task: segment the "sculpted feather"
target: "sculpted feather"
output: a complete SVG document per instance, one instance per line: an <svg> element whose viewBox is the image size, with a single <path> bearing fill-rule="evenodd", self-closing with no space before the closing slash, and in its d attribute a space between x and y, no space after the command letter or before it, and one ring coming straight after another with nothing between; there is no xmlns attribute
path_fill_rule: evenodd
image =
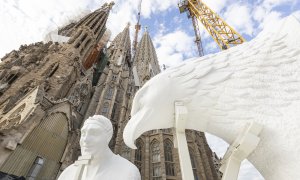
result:
<svg viewBox="0 0 300 180"><path fill-rule="evenodd" d="M248 122L254 121L264 126L260 136L261 141L256 150L250 155L249 159L266 179L280 180L285 179L298 179L300 175L300 72L300 23L295 17L289 16L275 28L263 31L258 37L251 41L219 53L199 58L188 60L176 67L171 68L156 76L149 81L139 90L134 99L132 111L132 118L124 129L124 139L126 144L131 147L135 147L134 142L142 133L154 129L169 128L174 126L174 101L183 101L189 112L186 129L191 129L208 132L222 138L230 144L234 141L240 130Z"/></svg>

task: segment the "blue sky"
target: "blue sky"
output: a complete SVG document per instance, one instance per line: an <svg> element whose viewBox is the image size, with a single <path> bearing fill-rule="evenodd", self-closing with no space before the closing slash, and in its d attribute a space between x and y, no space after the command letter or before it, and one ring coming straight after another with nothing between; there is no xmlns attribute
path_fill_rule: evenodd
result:
<svg viewBox="0 0 300 180"><path fill-rule="evenodd" d="M100 7L107 0L2 0L0 3L0 20L1 24L0 33L0 57L14 49L18 49L21 44L25 44L42 41L47 33L56 29L60 26L65 25L74 20ZM191 20L187 18L186 14L180 14L177 6L178 0L143 0L142 9L142 16L141 23L143 27L147 26L155 46L160 64L165 64L168 66L172 66L197 55L197 51L194 42L194 34ZM202 0L210 7L220 15L230 25L240 33L249 41L253 38L264 28L271 27L281 19L293 13L300 17L300 0L252 0L248 1L242 0ZM133 40L134 25L137 19L136 15L139 0L115 0L116 5L113 8L108 21L108 28L112 31L112 35L111 39L125 27L128 21L132 24L131 29L131 35ZM250 163L244 162L239 175L239 180L258 180L263 179ZM220 52L217 45L205 31L203 27L200 27L202 40L205 54ZM222 156L226 150L227 144L215 137L208 135L208 140L211 148Z"/></svg>
<svg viewBox="0 0 300 180"><path fill-rule="evenodd" d="M156 0L144 0L142 6L142 16L141 23L145 26L147 25L157 50L157 53L161 64L173 65L183 60L197 55L196 47L193 42L194 38L194 33L191 20L187 18L186 14L180 14L177 5L178 1L174 0L166 0L162 1ZM234 0L202 0L215 11L242 35L248 41L255 37L264 27L272 26L274 24L284 17L294 12L299 14L300 6L299 0L254 0L250 1L240 0L238 1ZM214 53L220 51L217 45L205 31L203 27L200 26L203 45L205 54ZM122 3L116 5L115 10L122 9L122 8L128 1L118 1ZM139 0L131 0L131 2L137 3ZM132 23L135 23L134 17Z"/></svg>

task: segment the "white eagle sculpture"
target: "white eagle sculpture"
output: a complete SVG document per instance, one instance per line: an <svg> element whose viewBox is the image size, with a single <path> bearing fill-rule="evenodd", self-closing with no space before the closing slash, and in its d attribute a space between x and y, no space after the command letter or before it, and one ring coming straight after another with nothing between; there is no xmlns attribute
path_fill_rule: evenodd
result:
<svg viewBox="0 0 300 180"><path fill-rule="evenodd" d="M260 134L261 140L254 152L247 158L267 180L293 180L300 179L300 24L297 18L291 15L269 29L264 30L256 38L251 41L218 53L185 61L180 65L168 69L150 80L136 93L131 113L132 117L126 126L123 134L125 143L130 147L135 148L134 141L143 133L149 130L174 127L174 101L183 101L188 111L188 120L185 128L207 132L221 138L230 144L235 140L240 131L246 124L253 121L264 126Z"/></svg>

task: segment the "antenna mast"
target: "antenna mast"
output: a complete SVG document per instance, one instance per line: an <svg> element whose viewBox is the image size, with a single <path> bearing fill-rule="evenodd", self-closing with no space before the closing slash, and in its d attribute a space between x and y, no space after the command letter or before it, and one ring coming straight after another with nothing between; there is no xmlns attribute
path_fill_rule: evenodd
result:
<svg viewBox="0 0 300 180"><path fill-rule="evenodd" d="M141 8L142 0L139 1L138 12L138 20L136 25L135 26L135 34L133 44L133 53L135 54L137 46L138 35L140 28L141 30L140 20Z"/></svg>

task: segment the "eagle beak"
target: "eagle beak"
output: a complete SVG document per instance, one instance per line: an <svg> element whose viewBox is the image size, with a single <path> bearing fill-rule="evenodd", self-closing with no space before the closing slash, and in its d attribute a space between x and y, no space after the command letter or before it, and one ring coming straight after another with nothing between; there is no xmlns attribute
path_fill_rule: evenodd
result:
<svg viewBox="0 0 300 180"><path fill-rule="evenodd" d="M133 136L135 132L134 133L135 126L135 124L132 120L131 122L132 118L131 118L127 124L124 129L123 136L124 141L127 146L133 149L137 149L137 148L134 143L135 140Z"/></svg>
<svg viewBox="0 0 300 180"><path fill-rule="evenodd" d="M151 113L150 109L144 108L138 112L134 115L132 117L128 122L124 129L123 136L124 141L127 146L133 149L137 149L134 143L135 140L142 134L147 131L149 127L147 127L148 118L151 114ZM149 130L151 130L150 128Z"/></svg>

